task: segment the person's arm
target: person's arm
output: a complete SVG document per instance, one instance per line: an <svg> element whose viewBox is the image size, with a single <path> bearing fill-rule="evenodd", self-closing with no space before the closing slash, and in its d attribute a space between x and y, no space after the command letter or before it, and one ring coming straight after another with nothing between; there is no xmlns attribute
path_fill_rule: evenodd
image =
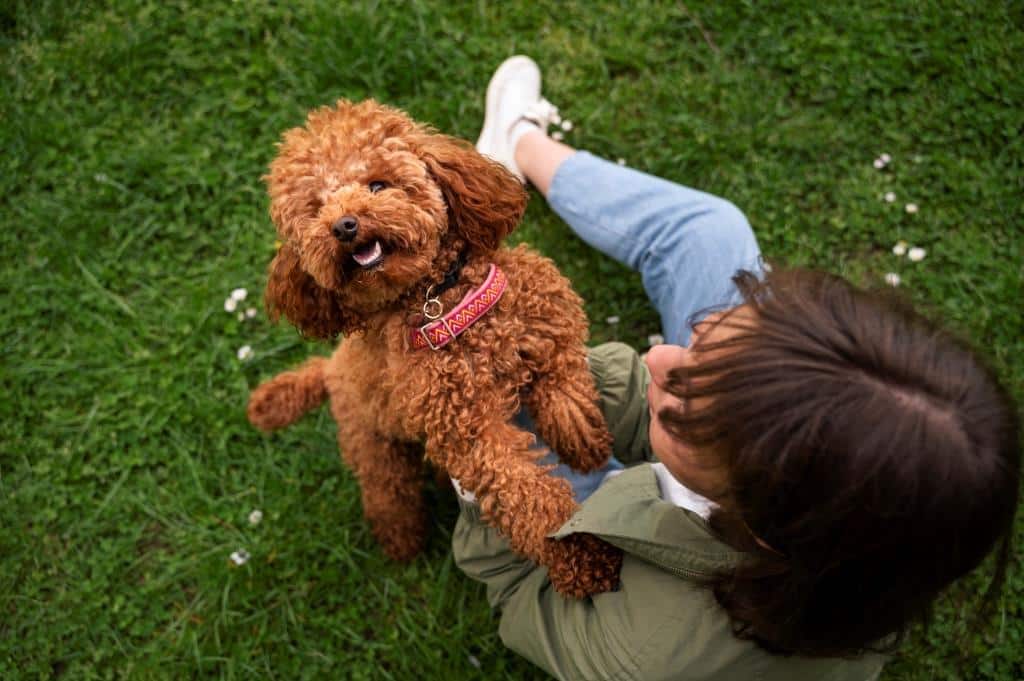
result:
<svg viewBox="0 0 1024 681"><path fill-rule="evenodd" d="M457 566L470 577L486 584L489 603L501 612L499 632L504 644L559 679L578 681L590 679L633 679L646 677L645 669L661 663L666 652L676 648L681 625L675 622L677 607L665 608L664 595L675 578L640 561L626 557L620 590L581 600L568 599L555 592L547 577L547 570L512 552L506 539L480 520L478 506L462 501L462 510L453 537L453 552Z"/></svg>
<svg viewBox="0 0 1024 681"><path fill-rule="evenodd" d="M643 361L635 350L626 344L613 342L591 348L587 358L600 396L602 412L614 439L613 454L618 460L626 465L654 460L650 450L648 437L649 417L646 396L650 376Z"/></svg>
<svg viewBox="0 0 1024 681"><path fill-rule="evenodd" d="M499 634L506 645L561 679L598 679L633 678L641 662L639 653L648 645L662 644L659 637L664 628L651 626L660 620L656 603L637 606L638 599L649 598L649 580L642 580L645 586L625 583L626 572L648 569L627 559L620 590L583 600L568 599L555 592L547 577L547 570L514 553L505 537L481 520L479 508L467 494L460 499L461 513L453 535L453 553L458 567L470 577L486 584L489 603L502 612ZM634 349L620 343L609 343L590 349L589 360L601 400L603 413L614 438L613 455L624 463L644 462L648 456L646 390L648 379L646 368ZM644 619L643 626L628 620L636 606L653 615Z"/></svg>

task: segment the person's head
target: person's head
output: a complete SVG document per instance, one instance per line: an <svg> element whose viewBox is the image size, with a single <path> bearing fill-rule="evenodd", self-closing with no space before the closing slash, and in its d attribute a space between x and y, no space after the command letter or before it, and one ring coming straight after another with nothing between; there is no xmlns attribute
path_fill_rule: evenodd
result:
<svg viewBox="0 0 1024 681"><path fill-rule="evenodd" d="M720 503L710 521L728 540L749 551L750 559L735 572L720 576L713 585L718 602L731 614L738 633L775 652L811 655L847 655L885 647L900 637L911 622L925 619L936 596L951 582L973 569L999 544L993 593L1005 571L1020 481L1019 422L1012 400L969 347L893 298L864 292L835 276L798 270L768 273L762 281L745 272L735 278L746 304L696 325L689 349L656 349L647 359L653 375L651 445L672 473Z"/></svg>

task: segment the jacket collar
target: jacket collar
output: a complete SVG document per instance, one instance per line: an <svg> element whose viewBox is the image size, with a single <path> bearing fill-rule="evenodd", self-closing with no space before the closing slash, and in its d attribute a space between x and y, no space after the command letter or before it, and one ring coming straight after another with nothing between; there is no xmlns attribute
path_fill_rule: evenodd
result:
<svg viewBox="0 0 1024 681"><path fill-rule="evenodd" d="M635 556L680 576L697 579L709 578L721 572L735 568L743 558L743 553L728 546L715 536L706 522L695 513L665 501L661 497L657 479L650 465L638 465L606 480L579 508L572 518L550 536L560 538L579 531L593 534Z"/></svg>

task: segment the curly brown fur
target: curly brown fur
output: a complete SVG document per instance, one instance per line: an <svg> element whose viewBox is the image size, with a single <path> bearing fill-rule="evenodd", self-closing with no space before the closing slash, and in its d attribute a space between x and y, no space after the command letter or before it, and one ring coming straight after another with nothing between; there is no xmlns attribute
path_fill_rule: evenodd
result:
<svg viewBox="0 0 1024 681"><path fill-rule="evenodd" d="M357 104L343 102L311 112L305 126L286 132L267 177L273 220L284 243L271 265L265 303L273 315L283 314L306 335L322 339L347 334L330 359L316 358L257 387L250 400L249 419L262 430L285 426L329 396L343 458L360 482L364 512L387 555L399 560L411 559L421 550L427 526L421 472L423 454L477 495L484 517L509 538L513 549L548 567L552 582L561 593L578 597L609 590L616 585L622 552L589 535L572 535L561 541L546 538L576 511L570 486L537 464L532 435L509 424L523 403L532 411L540 434L574 469L591 470L605 462L612 446L585 357L587 324L579 298L551 261L523 246L511 249L499 246L523 215L527 194L505 169L479 155L470 145L413 122L404 112L369 101ZM410 349L409 331L425 322L421 310L428 288L441 282L460 256L465 260L456 284L439 296L446 311L483 283L492 262L505 271L510 284L498 304L452 343L438 351ZM379 245L382 260L366 262Z"/></svg>
<svg viewBox="0 0 1024 681"><path fill-rule="evenodd" d="M306 412L319 406L327 397L323 373L327 360L321 356L308 359L299 369L282 373L261 385L251 394L247 410L247 416L250 422L262 431L269 431L285 427L296 421Z"/></svg>

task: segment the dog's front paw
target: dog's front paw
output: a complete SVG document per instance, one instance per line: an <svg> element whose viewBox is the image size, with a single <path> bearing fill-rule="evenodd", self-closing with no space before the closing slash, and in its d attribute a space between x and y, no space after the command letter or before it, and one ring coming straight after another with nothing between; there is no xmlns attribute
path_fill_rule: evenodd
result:
<svg viewBox="0 0 1024 681"><path fill-rule="evenodd" d="M600 425L585 424L569 437L562 437L560 444L554 448L561 460L575 470L586 473L599 469L607 463L612 451L613 437L607 429L602 418Z"/></svg>
<svg viewBox="0 0 1024 681"><path fill-rule="evenodd" d="M608 429L596 397L588 391L567 386L551 389L551 383L545 383L534 390L530 397L530 409L539 435L557 454L560 460L575 470L586 473L599 469L608 461L612 451L613 438Z"/></svg>
<svg viewBox="0 0 1024 681"><path fill-rule="evenodd" d="M549 578L557 592L565 596L578 599L614 590L618 585L623 556L622 551L591 534L576 533L559 540L549 539Z"/></svg>
<svg viewBox="0 0 1024 681"><path fill-rule="evenodd" d="M288 410L288 401L281 399L280 391L276 385L263 384L251 393L247 409L247 417L251 424L260 430L267 432L288 426L294 419L293 410Z"/></svg>
<svg viewBox="0 0 1024 681"><path fill-rule="evenodd" d="M325 358L315 356L295 370L283 373L261 384L251 393L247 409L247 417L254 426L263 431L269 431L281 428L291 424L306 412L322 403L326 399L327 393L323 378Z"/></svg>

